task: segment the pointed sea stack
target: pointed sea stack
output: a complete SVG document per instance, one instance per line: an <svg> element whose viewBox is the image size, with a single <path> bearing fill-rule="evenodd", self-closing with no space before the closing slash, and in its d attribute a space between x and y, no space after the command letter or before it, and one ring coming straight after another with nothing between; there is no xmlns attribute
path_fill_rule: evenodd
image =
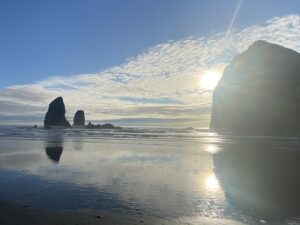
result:
<svg viewBox="0 0 300 225"><path fill-rule="evenodd" d="M83 110L78 110L75 114L73 121L74 122L74 126L85 126L85 115Z"/></svg>
<svg viewBox="0 0 300 225"><path fill-rule="evenodd" d="M223 132L229 132L235 134L268 135L293 135L300 134L300 54L290 49L285 48L279 45L273 44L263 41L256 41L246 51L235 57L231 63L224 71L224 73L213 93L213 99L210 128L212 131Z"/></svg>
<svg viewBox="0 0 300 225"><path fill-rule="evenodd" d="M62 97L58 97L49 104L48 112L46 114L44 122L44 126L46 127L55 126L70 127L70 123L66 120L65 114L66 112L64 103Z"/></svg>

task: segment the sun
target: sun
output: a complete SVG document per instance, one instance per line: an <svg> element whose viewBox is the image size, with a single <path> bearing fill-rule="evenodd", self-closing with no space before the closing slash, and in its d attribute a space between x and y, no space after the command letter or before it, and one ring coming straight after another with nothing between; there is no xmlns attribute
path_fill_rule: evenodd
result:
<svg viewBox="0 0 300 225"><path fill-rule="evenodd" d="M221 76L219 72L212 70L208 70L202 75L201 80L201 86L205 89L209 90L213 90L216 87Z"/></svg>

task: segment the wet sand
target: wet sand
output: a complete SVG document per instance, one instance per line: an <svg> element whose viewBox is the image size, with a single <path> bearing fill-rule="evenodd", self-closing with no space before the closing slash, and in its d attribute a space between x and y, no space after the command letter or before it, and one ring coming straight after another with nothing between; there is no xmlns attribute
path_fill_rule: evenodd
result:
<svg viewBox="0 0 300 225"><path fill-rule="evenodd" d="M98 224L96 225L109 224L113 225L122 224L153 224L151 223L145 223L145 221L137 218L135 219L129 217L116 215L113 216L108 213L100 213L95 211L89 210L82 210L78 211L72 210L62 210L58 211L42 210L35 209L27 205L13 204L6 202L0 201L0 224L7 225L68 225L66 224L75 225L91 225Z"/></svg>
<svg viewBox="0 0 300 225"><path fill-rule="evenodd" d="M62 210L58 211L42 210L35 209L27 205L16 204L0 201L0 224L3 225L137 225L141 224L146 225L188 225L192 224L205 225L244 225L246 224L230 220L220 219L205 217L187 217L163 219L151 217L147 218L134 216L136 217L113 214L90 210Z"/></svg>
<svg viewBox="0 0 300 225"><path fill-rule="evenodd" d="M300 224L299 192L300 184L298 177L300 153L300 138L254 137L234 137L220 136L205 132L191 133L175 130L132 130L113 132L77 130L42 130L12 127L0 130L0 224L9 225L25 225L72 224L76 225L95 224L147 224L152 225L247 224Z"/></svg>

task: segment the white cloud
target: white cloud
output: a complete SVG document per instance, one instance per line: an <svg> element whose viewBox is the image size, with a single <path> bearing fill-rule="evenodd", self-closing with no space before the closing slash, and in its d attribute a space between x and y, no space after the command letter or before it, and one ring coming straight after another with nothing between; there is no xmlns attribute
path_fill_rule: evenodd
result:
<svg viewBox="0 0 300 225"><path fill-rule="evenodd" d="M263 24L234 30L225 38L226 31L205 38L191 37L177 41L171 41L152 47L148 51L133 58L128 59L127 63L123 64L95 74L84 74L66 77L54 77L31 84L8 87L0 90L0 115L14 115L33 114L43 116L50 101L57 96L64 96L68 116L72 117L77 109L84 109L86 113L86 118L90 120L100 120L130 118L182 118L198 119L204 126L208 126L208 119L211 103L211 92L201 87L201 77L206 70L213 69L222 72L224 68L236 54L245 50L253 42L260 39L275 43L300 51L300 15L291 15L283 17L276 17Z"/></svg>

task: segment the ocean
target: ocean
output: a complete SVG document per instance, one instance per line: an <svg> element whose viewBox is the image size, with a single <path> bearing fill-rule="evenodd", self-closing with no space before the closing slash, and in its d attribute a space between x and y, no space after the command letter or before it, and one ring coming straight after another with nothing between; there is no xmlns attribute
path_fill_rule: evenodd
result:
<svg viewBox="0 0 300 225"><path fill-rule="evenodd" d="M82 212L90 210L108 214L116 218L131 218L145 224L300 224L300 183L299 179L300 163L300 137L267 137L220 135L206 129L144 128L124 128L120 130L59 129L49 129L20 126L0 126L0 201L28 206L33 209L61 212L65 211Z"/></svg>

